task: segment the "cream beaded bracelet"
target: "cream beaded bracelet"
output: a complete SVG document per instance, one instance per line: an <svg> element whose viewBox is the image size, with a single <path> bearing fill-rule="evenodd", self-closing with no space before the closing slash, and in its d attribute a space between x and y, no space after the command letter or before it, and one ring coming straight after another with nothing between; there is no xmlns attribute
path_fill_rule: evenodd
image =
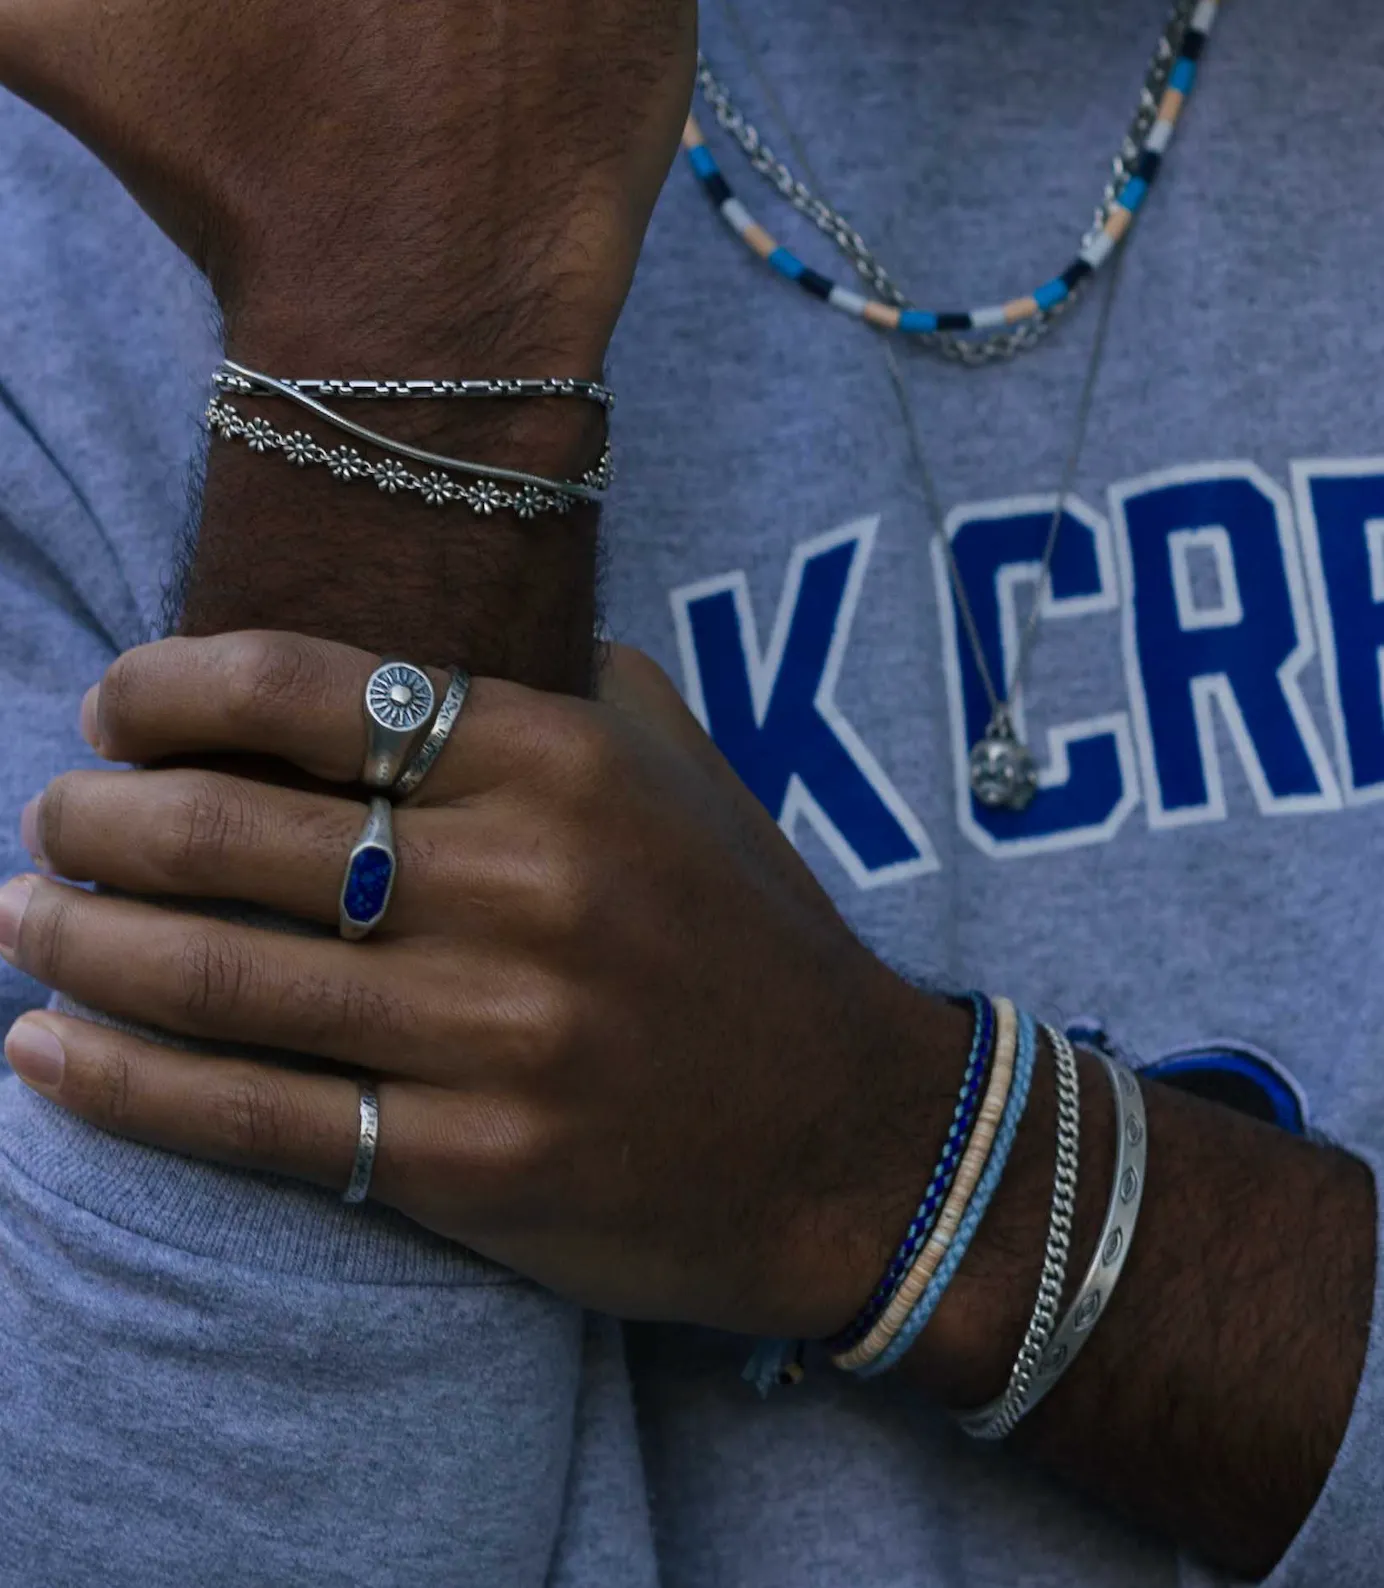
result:
<svg viewBox="0 0 1384 1588"><path fill-rule="evenodd" d="M872 1363L884 1353L923 1294L952 1241L990 1155L1010 1091L1017 1043L1018 1019L1014 1004L1005 998L994 999L996 1022L995 1053L989 1084L968 1146L936 1227L888 1305L867 1336L857 1346L832 1358L841 1369L856 1371Z"/></svg>

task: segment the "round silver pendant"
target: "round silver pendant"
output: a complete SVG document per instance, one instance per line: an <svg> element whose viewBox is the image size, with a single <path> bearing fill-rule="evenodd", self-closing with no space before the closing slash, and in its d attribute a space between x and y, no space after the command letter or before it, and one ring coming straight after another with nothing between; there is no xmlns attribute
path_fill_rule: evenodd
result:
<svg viewBox="0 0 1384 1588"><path fill-rule="evenodd" d="M431 715L435 701L433 685L425 672L411 664L400 662L387 662L376 669L369 679L366 694L366 708L370 716L382 727L395 732L411 733L420 727Z"/></svg>
<svg viewBox="0 0 1384 1588"><path fill-rule="evenodd" d="M1032 756L1007 725L992 723L984 736L972 749L969 762L970 784L977 800L989 808L1022 811L1030 804L1037 790L1037 772Z"/></svg>

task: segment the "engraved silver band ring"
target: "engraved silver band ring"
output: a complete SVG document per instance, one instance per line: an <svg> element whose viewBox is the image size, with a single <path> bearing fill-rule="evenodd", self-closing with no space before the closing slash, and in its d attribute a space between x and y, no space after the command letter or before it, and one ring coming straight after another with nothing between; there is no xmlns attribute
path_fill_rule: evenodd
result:
<svg viewBox="0 0 1384 1588"><path fill-rule="evenodd" d="M391 788L391 797L397 801L407 798L417 790L440 756L465 706L471 686L471 674L454 665L449 669L450 680L437 713L425 738Z"/></svg>
<svg viewBox="0 0 1384 1588"><path fill-rule="evenodd" d="M359 1094L359 1123L355 1157L350 1180L342 1199L346 1204L353 1205L363 1202L368 1195L379 1139L379 1115L378 1100L373 1090L362 1083Z"/></svg>

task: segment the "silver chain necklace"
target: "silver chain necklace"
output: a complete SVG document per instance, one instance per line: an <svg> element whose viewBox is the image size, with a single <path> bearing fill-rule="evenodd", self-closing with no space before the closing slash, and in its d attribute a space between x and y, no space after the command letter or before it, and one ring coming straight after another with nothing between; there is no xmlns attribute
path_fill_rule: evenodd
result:
<svg viewBox="0 0 1384 1588"><path fill-rule="evenodd" d="M750 164L778 193L828 237L881 299L905 309L914 304L848 219L820 195L820 187L792 132L779 100L767 81L739 14L728 2L723 9L737 36L737 43L788 139L805 182L767 145L757 128L748 121L699 51L696 83L720 127L734 140ZM1167 80L1196 7L1196 0L1178 0L1153 51L1132 122L1111 164L1110 175L1083 245L1101 231L1153 124ZM1082 284L1060 303L1013 329L976 337L947 332L913 334L911 342L971 368L1010 359L1037 346L1082 293Z"/></svg>
<svg viewBox="0 0 1384 1588"><path fill-rule="evenodd" d="M997 687L945 524L945 515L894 349L886 337L883 353L934 536L943 549L949 578L972 656L991 712L985 732L969 753L969 781L977 800L991 809L1025 810L1038 790L1037 770L1031 753L1019 737L1013 717L1038 630L1065 509L1079 465L1104 354L1124 250L1122 242L1110 264L1062 474L1039 567L1034 596L1011 664ZM754 166L797 208L829 235L881 295L903 305L905 296L847 220L814 190L822 187L751 42L733 0L721 0L745 61L786 135L800 169L806 173L813 187L793 176L734 105L699 54L699 82L721 125L730 133ZM1141 97L1139 110L1118 156L1095 223L1101 227L1125 173L1125 162L1134 158L1156 111L1158 98L1196 0L1181 0L1160 40ZM977 341L941 334L913 339L968 367L1011 358L1040 341L1069 300L1021 328Z"/></svg>
<svg viewBox="0 0 1384 1588"><path fill-rule="evenodd" d="M982 643L971 603L946 528L941 500L922 447L921 435L892 344L885 340L885 360L904 423L911 456L936 538L943 550L959 615L991 711L985 732L969 753L969 780L977 799L987 807L1023 811L1038 791L1037 772L1033 756L1019 736L1013 715L1035 642L1065 510L1080 460L1106 344L1124 250L1122 245L1108 267L1093 342L1085 372L1070 441L1039 566L1034 594L1012 661L998 688Z"/></svg>

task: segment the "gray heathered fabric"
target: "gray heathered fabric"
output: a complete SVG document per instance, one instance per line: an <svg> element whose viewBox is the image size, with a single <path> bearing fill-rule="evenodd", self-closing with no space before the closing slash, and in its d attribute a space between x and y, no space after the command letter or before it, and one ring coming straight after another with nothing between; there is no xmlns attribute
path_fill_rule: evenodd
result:
<svg viewBox="0 0 1384 1588"><path fill-rule="evenodd" d="M1149 1588L1205 1582L1205 1573L959 1435L893 1383L860 1388L825 1374L761 1407L737 1382L742 1343L677 1328L616 1332L375 1210L352 1215L318 1192L198 1166L96 1135L9 1081L0 1085L0 1581L7 1585L263 1582L795 1588ZM675 589L740 571L765 645L794 546L862 518L879 522L834 695L841 713L927 830L941 869L896 884L860 889L806 822L798 839L850 918L896 964L1006 990L1047 1016L1094 1015L1144 1058L1214 1038L1268 1051L1292 1068L1321 1128L1376 1162L1384 1121L1377 1057L1380 805L1263 816L1226 734L1218 730L1227 820L1156 830L1136 808L1111 842L996 862L959 830L932 563L879 350L859 329L769 277L729 241L681 167L666 189L616 353L623 477L609 518L611 626L684 677L669 600ZM1384 156L1373 120L1384 86L1384 23L1366 0L1303 6L1228 7L1173 154L1130 255L1077 494L1100 513L1113 482L1170 467L1246 458L1286 488L1291 460L1384 453L1383 335L1374 306ZM53 771L88 758L74 730L77 700L107 658L156 626L211 344L203 289L91 159L28 111L0 99L0 708L11 753L0 765L0 854L18 868L17 808ZM823 179L922 300L959 306L1027 291L1066 262L1128 115L1163 0L986 0L765 0L748 24ZM1089 306L1029 361L972 376L914 359L907 364L942 492L949 504L1052 490L1093 324ZM1384 1419L1379 1338L1333 1478L1274 1588L1377 1581ZM1032 692L1032 730L1127 707L1118 612L1045 626ZM751 207L820 264L827 256L725 155L726 169ZM714 12L707 47L758 114L759 98ZM1330 744L1319 660L1301 675L1306 708ZM7 1013L34 1003L38 991L9 974L0 983Z"/></svg>

